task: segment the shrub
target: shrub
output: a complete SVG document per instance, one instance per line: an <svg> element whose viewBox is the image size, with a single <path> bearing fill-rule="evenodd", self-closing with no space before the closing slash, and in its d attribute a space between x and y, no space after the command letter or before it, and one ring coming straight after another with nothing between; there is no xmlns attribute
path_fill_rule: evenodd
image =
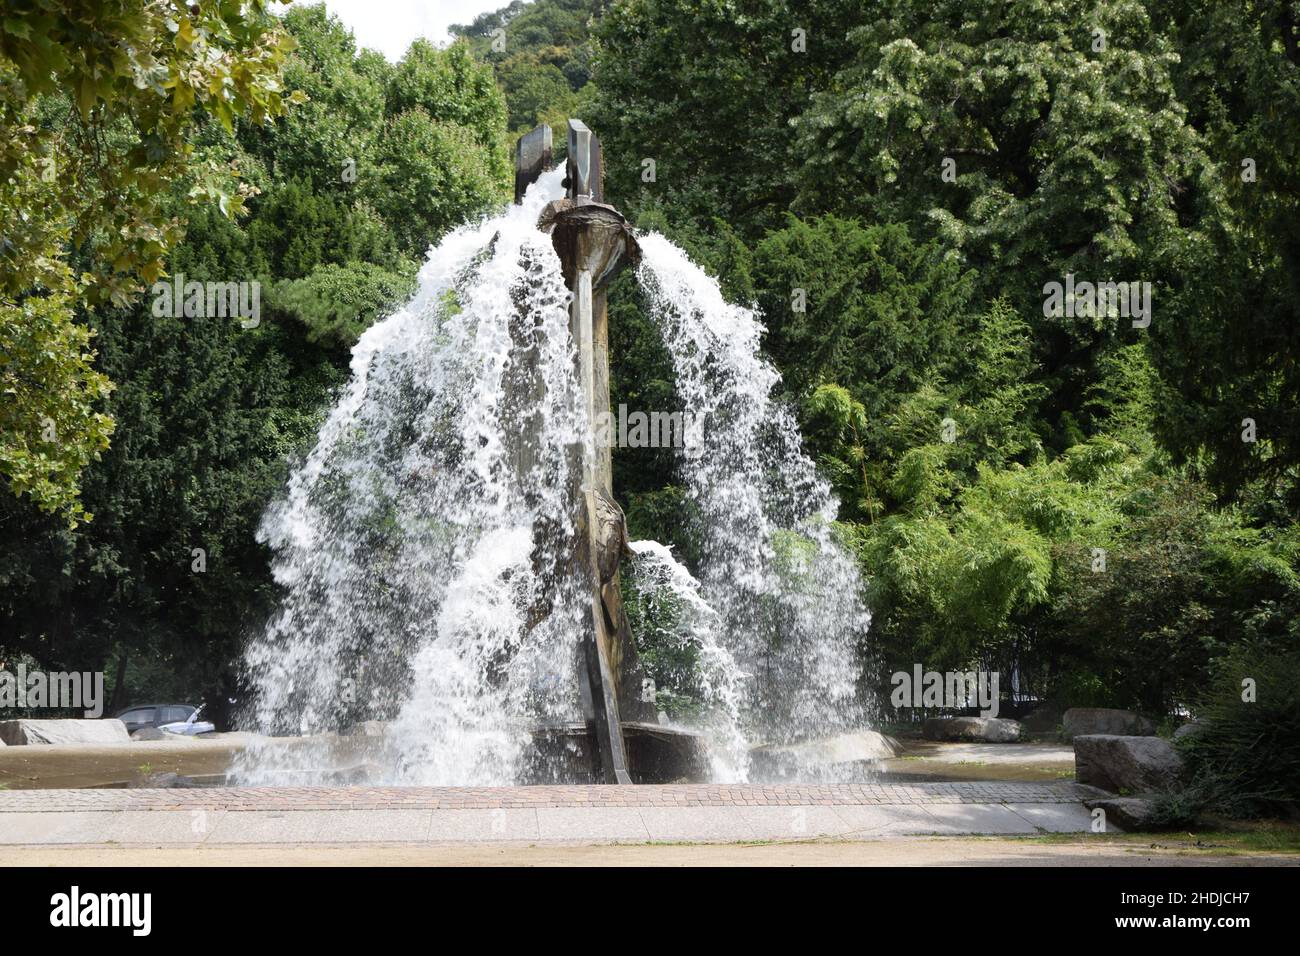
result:
<svg viewBox="0 0 1300 956"><path fill-rule="evenodd" d="M1300 802L1300 651L1241 646L1232 650L1215 667L1209 688L1195 710L1200 727L1178 743L1188 763L1188 784L1177 792L1162 795L1154 802L1158 814L1172 823L1187 820L1203 810L1233 817L1264 816ZM1254 700L1243 700L1244 681L1254 681Z"/></svg>

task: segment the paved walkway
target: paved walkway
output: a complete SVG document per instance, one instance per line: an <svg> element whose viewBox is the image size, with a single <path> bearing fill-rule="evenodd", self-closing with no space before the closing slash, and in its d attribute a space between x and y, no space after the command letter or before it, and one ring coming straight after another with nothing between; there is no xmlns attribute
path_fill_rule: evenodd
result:
<svg viewBox="0 0 1300 956"><path fill-rule="evenodd" d="M520 842L270 845L236 845L0 846L0 868L12 866L286 867L333 866L918 866L948 865L1013 866L1235 867L1268 865L1298 867L1300 858L1290 854L1232 851L1198 845L1191 840L1133 844L1097 838L1090 834L1048 842L1025 838L894 836L882 839L781 841L752 843L644 843L628 845Z"/></svg>
<svg viewBox="0 0 1300 956"><path fill-rule="evenodd" d="M209 787L153 789L0 790L0 812L43 810L180 810L198 808L221 810L272 809L297 810L412 808L417 809L491 809L507 807L655 807L660 806L713 807L817 805L828 806L915 804L1077 803L1095 791L1066 782L1049 784L1008 782L876 783L816 785L703 784L624 786L418 787L337 786L329 787Z"/></svg>
<svg viewBox="0 0 1300 956"><path fill-rule="evenodd" d="M1022 834L1089 831L1092 817L1080 801L1094 791L1069 783L996 783L885 783L812 786L698 785L613 787L567 786L484 788L347 787L41 790L0 791L0 845L105 844L167 845L546 842L590 844L664 842L736 842L824 838L861 839L900 835Z"/></svg>

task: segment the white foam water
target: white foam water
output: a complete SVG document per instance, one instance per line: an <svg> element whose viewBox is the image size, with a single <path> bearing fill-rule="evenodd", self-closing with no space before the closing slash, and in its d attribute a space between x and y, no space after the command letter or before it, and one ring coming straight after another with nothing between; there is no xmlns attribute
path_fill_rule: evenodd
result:
<svg viewBox="0 0 1300 956"><path fill-rule="evenodd" d="M832 524L839 506L803 449L797 425L789 409L771 397L780 375L759 349L763 326L755 310L726 302L717 283L665 237L654 233L638 236L642 254L638 275L673 362L677 393L704 435L699 453L678 457L701 555L698 571L700 597L716 612L717 643L726 648L745 677L739 719L751 743L780 744L826 736L863 726L867 718L858 692L859 654L870 623L854 558L836 540Z"/></svg>
<svg viewBox="0 0 1300 956"><path fill-rule="evenodd" d="M674 555L669 547L654 541L634 541L629 544L635 556L630 581L636 604L634 611L642 626L638 637L644 645L681 655L687 663L680 672L667 673L668 686L655 689L661 695L665 690L685 696L704 711L694 716L688 729L704 732L713 782L741 782L748 778L748 744L740 721L744 677L731 652L718 641L721 633L717 612L702 596L700 583Z"/></svg>
<svg viewBox="0 0 1300 956"><path fill-rule="evenodd" d="M504 785L517 779L531 722L568 719L580 715L574 661L581 619L573 585L562 568L574 532L567 498L575 449L588 433L574 369L565 285L549 238L535 227L543 204L561 194L559 169L534 183L522 204L491 220L457 229L431 251L410 304L365 332L353 350L351 382L329 415L306 462L291 477L287 495L266 513L258 537L275 550L273 573L286 594L280 611L246 653L247 676L257 698L248 723L265 734L326 734L370 718L391 722L375 771L386 783ZM252 747L235 771L242 781L259 784L330 763L317 748Z"/></svg>
<svg viewBox="0 0 1300 956"><path fill-rule="evenodd" d="M253 745L238 758L232 774L242 784L337 780L331 733L374 719L388 724L367 755L372 783L475 786L514 784L536 769L530 727L581 721L577 659L591 598L574 567L573 493L591 437L577 378L564 281L550 239L535 226L543 205L561 195L559 168L546 174L505 214L453 231L431 251L409 305L365 331L352 352L351 379L321 427L315 446L264 517L258 537L274 551L273 574L284 595L277 613L245 651L245 674L252 700L244 724L265 735L309 737L307 746ZM682 404L703 427L703 449L679 459L702 557L694 575L662 544L637 542L632 585L641 602L671 601L672 631L640 635L642 641L688 649L697 666L682 681L701 703L715 780L745 780L751 745L787 743L862 726L856 652L869 623L854 562L833 538L835 503L801 446L794 418L770 396L779 376L759 350L762 325L754 311L725 303L716 283L664 238L642 236L639 274L674 364Z"/></svg>

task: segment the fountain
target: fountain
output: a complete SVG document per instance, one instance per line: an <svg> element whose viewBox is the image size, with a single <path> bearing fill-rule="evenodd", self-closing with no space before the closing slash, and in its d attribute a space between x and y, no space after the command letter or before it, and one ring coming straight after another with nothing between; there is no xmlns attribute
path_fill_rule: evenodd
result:
<svg viewBox="0 0 1300 956"><path fill-rule="evenodd" d="M246 722L265 734L300 738L297 746L254 745L238 758L232 776L247 784L338 781L341 764L373 783L479 785L553 781L627 783L685 779L746 780L758 746L795 754L801 741L859 729L867 719L856 693L858 645L869 623L854 562L833 536L834 501L801 446L793 417L769 397L779 377L758 349L762 325L752 310L724 302L717 284L660 235L635 235L623 216L604 202L600 144L583 122L568 122L566 167L550 170L552 130L541 126L518 141L514 205L502 215L458 228L431 251L410 304L365 332L353 352L352 379L258 534L277 554L272 568L286 599L245 654L254 697ZM635 269L674 365L680 395L707 429L703 450L682 458L681 473L703 549L695 574L657 542L631 542L612 488L611 449L592 427L610 413L607 284L626 268ZM673 606L672 626L656 624L660 638L680 642L698 664L690 679L710 713L687 727L659 712L624 604L619 566L631 566L639 611ZM352 727L374 728L371 736L337 737Z"/></svg>

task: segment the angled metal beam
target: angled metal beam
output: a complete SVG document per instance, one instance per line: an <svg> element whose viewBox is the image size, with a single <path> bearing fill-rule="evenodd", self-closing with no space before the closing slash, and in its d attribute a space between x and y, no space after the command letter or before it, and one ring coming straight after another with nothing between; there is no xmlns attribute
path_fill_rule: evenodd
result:
<svg viewBox="0 0 1300 956"><path fill-rule="evenodd" d="M568 124L566 174L567 196L577 205L593 202L603 202L603 174L602 151L599 140L595 135L581 120L569 119Z"/></svg>
<svg viewBox="0 0 1300 956"><path fill-rule="evenodd" d="M516 146L516 158L514 200L516 204L520 203L527 189L552 164L552 129L543 123L518 139Z"/></svg>

